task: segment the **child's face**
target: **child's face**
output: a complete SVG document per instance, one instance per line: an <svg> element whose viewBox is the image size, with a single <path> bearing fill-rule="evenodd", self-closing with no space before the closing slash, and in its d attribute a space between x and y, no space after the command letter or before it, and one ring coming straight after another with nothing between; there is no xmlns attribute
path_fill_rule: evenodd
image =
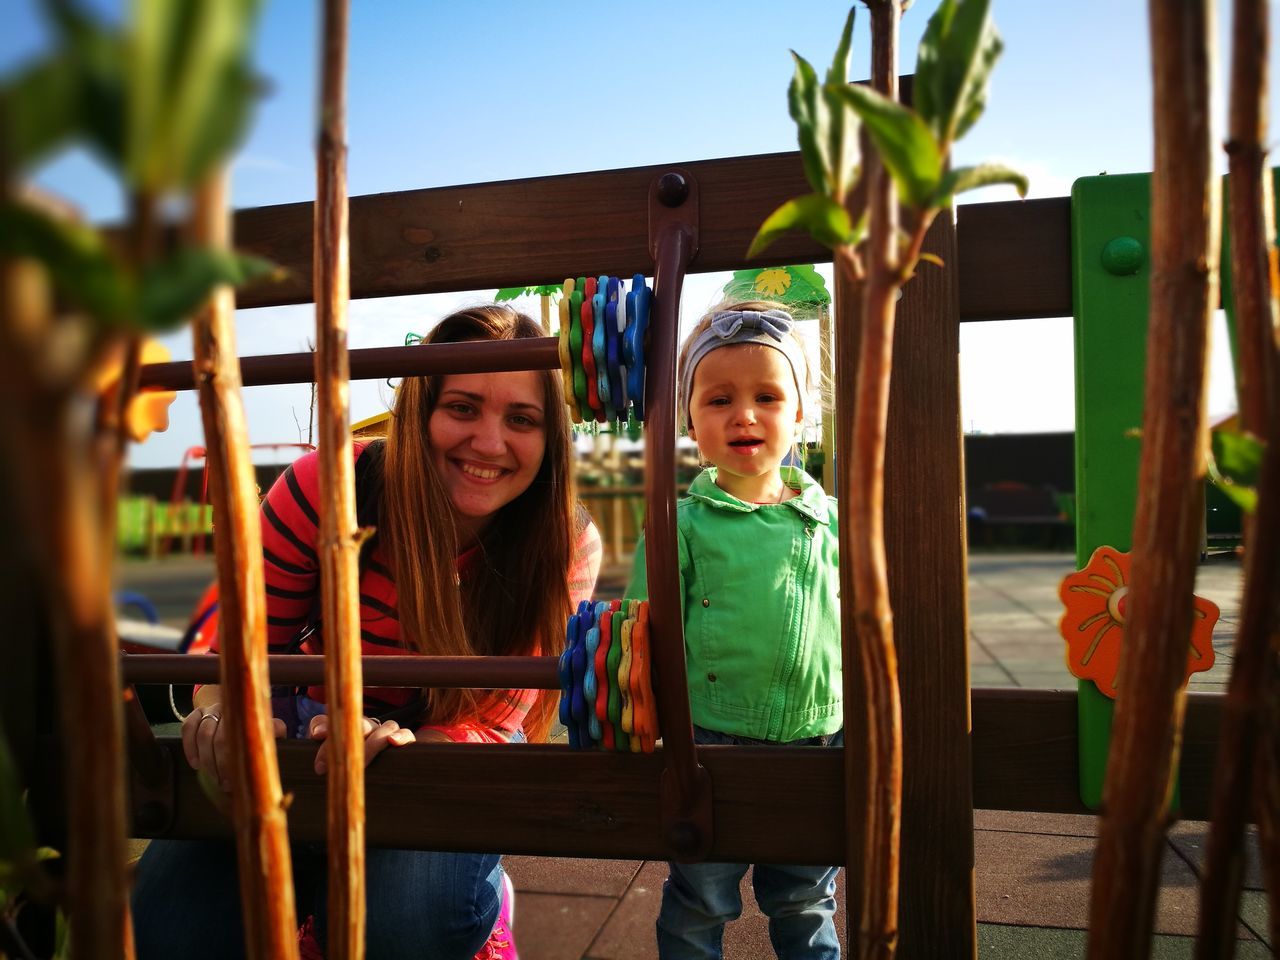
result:
<svg viewBox="0 0 1280 960"><path fill-rule="evenodd" d="M689 398L690 437L696 441L702 456L718 468L718 485L740 499L755 501L774 497L780 488L780 465L793 442L800 417L798 389L788 360L781 352L766 346L744 344L718 348L705 356L695 370Z"/></svg>

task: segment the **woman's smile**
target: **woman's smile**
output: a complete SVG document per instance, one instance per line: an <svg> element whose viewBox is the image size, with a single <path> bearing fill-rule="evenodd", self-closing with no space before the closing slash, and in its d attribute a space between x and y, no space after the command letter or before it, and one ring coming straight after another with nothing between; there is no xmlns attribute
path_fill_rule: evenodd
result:
<svg viewBox="0 0 1280 960"><path fill-rule="evenodd" d="M510 471L503 468L482 465L460 460L452 461L465 476L477 482L486 483L495 481Z"/></svg>
<svg viewBox="0 0 1280 960"><path fill-rule="evenodd" d="M543 384L536 372L525 372L449 375L441 381L440 394L428 423L429 444L434 464L456 513L457 528L464 538L480 532L498 511L526 491L536 477L545 455L546 433Z"/></svg>

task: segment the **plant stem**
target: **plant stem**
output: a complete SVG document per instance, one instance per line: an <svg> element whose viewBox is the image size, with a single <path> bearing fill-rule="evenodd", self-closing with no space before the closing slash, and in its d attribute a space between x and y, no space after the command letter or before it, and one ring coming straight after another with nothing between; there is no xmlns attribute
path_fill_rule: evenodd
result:
<svg viewBox="0 0 1280 960"><path fill-rule="evenodd" d="M194 363L204 428L211 497L218 527L215 543L221 624L220 682L232 764L231 801L237 844L242 912L248 956L259 958L297 957L297 925L285 807L276 757L267 656L263 554L255 481L243 404L234 325L234 292L226 286L215 289L209 303L193 322ZM230 236L226 172L212 174L196 194L193 225L196 243L209 247L227 249Z"/></svg>
<svg viewBox="0 0 1280 960"><path fill-rule="evenodd" d="M846 637L853 633L863 676L868 742L864 785L866 800L860 928L856 954L863 960L893 957L897 944L897 926L902 764L901 712L884 539L883 477L896 296L900 284L897 253L897 199L893 181L875 153L867 156L869 230L857 365L851 442L842 461L841 492L848 506L841 528L841 555L852 571L852 632L847 614L841 613ZM897 50L900 9L898 0L867 0L871 14L873 87L891 100L897 98Z"/></svg>
<svg viewBox="0 0 1280 960"><path fill-rule="evenodd" d="M355 521L354 468L349 427L347 317L349 282L345 128L345 76L347 57L348 11L345 0L325 0L321 121L317 145L317 195L314 249L314 269L317 332L316 375L319 418L320 527L317 548L321 572L322 620L325 625L326 692L329 721L328 824L329 883L327 952L330 960L361 960L365 945L365 820L362 694L358 604L358 541Z"/></svg>
<svg viewBox="0 0 1280 960"><path fill-rule="evenodd" d="M57 324L44 271L29 262L1 262L0 366L4 375L6 438L20 454L9 459L17 466L18 515L48 525L32 532L34 556L50 621L57 671L66 797L67 896L71 926L82 959L130 957L124 926L127 907L123 722L117 643L111 614L109 566L105 565L103 504L94 441L93 400L79 392L76 377L49 373L41 357ZM11 196L11 184L0 185ZM69 365L81 372L80 362Z"/></svg>
<svg viewBox="0 0 1280 960"><path fill-rule="evenodd" d="M52 409L43 441L28 452L38 516L48 517L52 526L52 565L46 572L51 609L54 616L62 726L66 766L69 918L78 958L115 958L127 956L123 918L127 910L126 821L123 752L123 721L118 647L111 614L110 569L101 562L107 550L99 539L110 526L101 516L102 492L89 398L71 395Z"/></svg>
<svg viewBox="0 0 1280 960"><path fill-rule="evenodd" d="M1133 571L1116 706L1093 875L1088 956L1092 959L1146 957L1150 951L1156 898L1185 698L1185 671L1193 613L1192 601L1201 527L1206 439L1204 402L1209 321L1217 302L1218 186L1212 170L1209 98L1212 20L1209 0L1175 4L1152 0L1149 5L1154 86L1155 160L1151 186L1151 289L1138 502L1133 537Z"/></svg>
<svg viewBox="0 0 1280 960"><path fill-rule="evenodd" d="M1267 227L1274 219L1270 174L1265 165L1268 22L1267 0L1238 0L1234 3L1229 155L1231 248L1234 302L1239 341L1239 393L1241 424L1246 431L1271 441L1264 456L1257 511L1246 524L1244 589L1241 620L1221 729L1215 774L1211 824L1200 903L1197 959L1231 958L1236 946L1237 912L1244 871L1243 833L1254 789L1253 776L1267 697L1280 695L1273 685L1276 671L1266 669L1276 655L1268 643L1280 627L1280 444L1280 402L1274 368L1279 333L1269 267L1274 250Z"/></svg>

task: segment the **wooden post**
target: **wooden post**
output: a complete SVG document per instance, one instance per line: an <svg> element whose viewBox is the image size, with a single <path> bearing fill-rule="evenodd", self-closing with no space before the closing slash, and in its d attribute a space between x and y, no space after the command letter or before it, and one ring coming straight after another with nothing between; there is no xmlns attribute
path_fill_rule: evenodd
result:
<svg viewBox="0 0 1280 960"><path fill-rule="evenodd" d="M349 10L346 0L324 0L321 114L317 145L317 198L314 228L314 269L317 335L315 352L320 470L319 538L317 545L321 576L321 618L325 626L326 693L329 722L328 845L329 864L327 952L330 960L361 960L365 946L365 821L362 680L358 594L358 537L355 521L354 467L348 410L349 367L347 337L347 307L349 296L348 208L346 187L345 86Z"/></svg>
<svg viewBox="0 0 1280 960"><path fill-rule="evenodd" d="M220 525L215 544L220 613L220 685L232 765L231 795L247 956L264 959L297 957L297 926L285 808L277 762L267 663L266 616L262 541L255 481L242 398L234 329L235 292L226 286L217 289L193 324L194 358L210 477L210 494ZM225 172L214 173L196 193L193 223L194 240L203 246L227 249L230 229Z"/></svg>
<svg viewBox="0 0 1280 960"><path fill-rule="evenodd" d="M1151 289L1142 444L1127 624L1119 669L1119 686L1093 877L1088 954L1091 959L1145 957L1150 950L1173 773L1178 755L1185 698L1184 674L1192 619L1206 440L1204 401L1209 320L1217 304L1218 184L1212 170L1210 116L1212 5L1208 0L1174 4L1151 0L1149 7L1154 85L1155 161L1152 179Z"/></svg>
<svg viewBox="0 0 1280 960"><path fill-rule="evenodd" d="M1236 918L1244 871L1243 832L1252 802L1258 813L1265 860L1276 864L1275 820L1280 799L1274 793L1274 747L1258 756L1259 743L1266 743L1267 704L1279 697L1277 661L1280 653L1268 644L1280 629L1280 435L1280 334L1270 268L1275 252L1270 226L1274 221L1272 175L1266 168L1268 5L1264 0L1236 0L1234 7L1229 141L1229 215L1233 302L1239 339L1238 388L1241 428L1268 443L1259 480L1257 510L1245 524L1244 594L1214 778L1213 814L1200 899L1197 959L1230 958L1236 947ZM1279 876L1267 876L1273 936L1280 926ZM1255 781L1255 765L1264 772Z"/></svg>

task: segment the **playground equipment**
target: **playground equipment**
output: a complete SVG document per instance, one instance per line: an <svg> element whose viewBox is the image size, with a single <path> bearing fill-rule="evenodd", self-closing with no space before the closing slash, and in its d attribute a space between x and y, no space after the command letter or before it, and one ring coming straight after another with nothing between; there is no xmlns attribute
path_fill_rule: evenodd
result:
<svg viewBox="0 0 1280 960"><path fill-rule="evenodd" d="M620 277L656 269L646 385L648 553L655 694L664 745L652 754L574 751L553 745L425 745L386 753L367 773L368 841L377 845L554 855L842 864L846 835L857 836L863 817L855 784L860 768L861 721L852 710L845 750L692 746L674 560L674 363L679 293L685 272L736 269L760 221L781 202L806 190L798 154L779 154L353 198L351 292L356 297L495 288L593 269ZM973 808L1086 813L1078 792L1075 691L969 690L958 368L959 321L1065 316L1072 312L1070 200L965 205L935 224L926 247L948 266L924 270L906 287L899 310L887 463L886 527L902 686L905 746L901 894L901 956L974 956ZM226 834L229 824L205 797L174 739L149 740L146 728L133 725L133 805L138 835L203 836ZM355 350L350 356L351 378L559 367L558 342L543 340ZM242 211L235 222L238 243L287 267L288 280L245 292L241 306L304 302L311 298L311 203ZM365 684L560 688L555 658L463 661L381 656L364 662ZM45 678L34 662L11 662L3 700L8 730L43 746L24 757L35 810L49 811L43 827L56 837L57 732L35 698ZM1182 810L1188 816L1205 817L1220 697L1192 694L1188 699L1183 751ZM325 835L325 784L312 773L310 744L285 741L279 751L293 837L315 840ZM130 682L213 682L217 676L213 657L126 657L124 672ZM312 355L243 358L244 384L311 381ZM822 262L830 255L801 236L781 239L762 263ZM319 683L323 664L302 656L272 660L273 682ZM190 363L145 367L142 383L191 388ZM500 777L503 791L476 791L469 785ZM848 389L840 391L838 416L850 416Z"/></svg>
<svg viewBox="0 0 1280 960"><path fill-rule="evenodd" d="M202 446L193 446L185 450L175 477L171 498L170 513L176 513L187 500L187 475L192 462L206 460L206 449ZM198 556L204 553L204 534L212 532L212 516L209 504L209 481L207 461L202 476L198 515L206 523L195 530L187 532L185 539L190 539L192 532L199 533L192 545L192 552ZM294 442L250 444L250 450L266 449L273 450L298 448L301 452L315 449L313 444ZM169 529L159 543L159 555L164 556L170 552L175 532Z"/></svg>

